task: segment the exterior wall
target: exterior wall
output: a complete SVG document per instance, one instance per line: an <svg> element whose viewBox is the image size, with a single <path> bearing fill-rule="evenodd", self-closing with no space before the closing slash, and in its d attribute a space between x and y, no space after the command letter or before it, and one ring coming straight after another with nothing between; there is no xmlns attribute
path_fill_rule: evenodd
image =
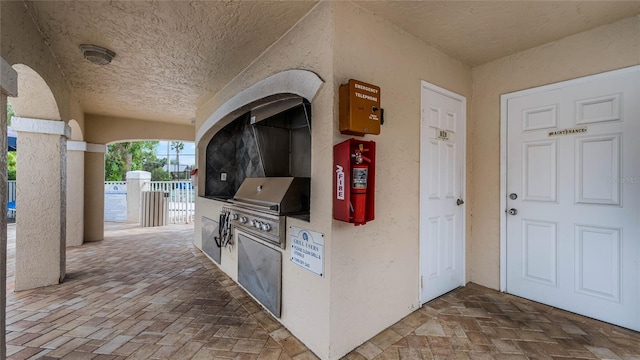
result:
<svg viewBox="0 0 640 360"><path fill-rule="evenodd" d="M70 93L65 80L50 50L45 43L40 32L35 25L23 2L17 1L1 1L0 6L0 54L10 65L23 64L28 66L43 78L53 93L60 113L58 118L53 120L76 118L83 127L82 112L77 102ZM41 118L41 116L31 116L27 114L16 113L19 116Z"/></svg>
<svg viewBox="0 0 640 360"><path fill-rule="evenodd" d="M468 280L495 289L499 289L499 248L500 190L499 186L500 166L500 95L516 91L630 66L640 64L640 17L636 16L534 48L473 68L473 120L475 124L472 136L472 170L474 181L469 190L474 194L471 219L473 230L472 236L468 241Z"/></svg>
<svg viewBox="0 0 640 360"><path fill-rule="evenodd" d="M332 186L330 174L332 166L333 121L334 98L332 52L332 21L333 3L322 2L276 42L220 92L210 99L197 110L196 125L198 129L211 114L233 96L261 80L281 71L293 69L303 69L312 71L325 81L312 101L311 223L289 218L286 227L293 225L325 234L325 254L329 253L331 246L331 198ZM329 359L329 288L330 260L325 261L325 277L320 277L292 264L288 259L288 248L283 256L283 274L282 323L322 359ZM201 244L200 217L204 215L214 219L218 218L221 202L200 198L197 202L195 244ZM222 253L222 269L235 278L237 257L234 249L231 253L225 249ZM198 146L198 162L202 184L208 138L203 138ZM204 193L201 185L198 193Z"/></svg>
<svg viewBox="0 0 640 360"><path fill-rule="evenodd" d="M83 244L84 234L84 157L84 151L68 150L67 153L67 204L66 247L79 246Z"/></svg>
<svg viewBox="0 0 640 360"><path fill-rule="evenodd" d="M18 143L21 159L24 163L34 165L21 167L17 175L17 192L16 196L20 203L20 212L16 220L16 234L19 239L16 243L15 286L16 291L29 289L56 284L64 278L65 267L66 179L66 138L60 135L26 132L19 132Z"/></svg>
<svg viewBox="0 0 640 360"><path fill-rule="evenodd" d="M17 74L4 59L0 57L0 109L5 109L7 105L7 96L17 96ZM0 285L0 308L5 309L5 313L0 318L0 329L6 329L6 298L6 289L7 259L6 255L7 243L7 231L3 229L0 233L0 248L3 253L0 257L0 270L1 274ZM2 184L7 184L7 136L0 136L0 180ZM6 354L6 332L0 332L0 354ZM0 111L0 128L5 129L7 125L7 116L6 111ZM6 227L7 221L7 212L3 210L0 214L0 226ZM7 192L4 187L0 192L0 203L5 204L8 200Z"/></svg>
<svg viewBox="0 0 640 360"><path fill-rule="evenodd" d="M86 242L103 240L104 234L104 181L105 177L104 166L104 145L87 144L87 151L85 154L85 170L84 201L85 205L84 210L84 241ZM92 149L92 147L99 147L102 149Z"/></svg>
<svg viewBox="0 0 640 360"><path fill-rule="evenodd" d="M376 219L360 227L337 221L333 222L331 261L332 265L331 288L331 358L337 358L419 307L419 200L421 79L470 98L471 94L471 71L469 67L429 46L392 24L349 2L336 2L335 17L334 79L336 87L352 78L380 86L381 106L385 111L385 124L381 126L381 135L367 136L363 139L376 141ZM352 137L338 134L338 119L336 106L333 143L338 143ZM471 175L467 173L467 183L471 184ZM467 162L472 158L468 152Z"/></svg>
<svg viewBox="0 0 640 360"><path fill-rule="evenodd" d="M181 125L151 121L87 114L85 115L86 127L84 131L85 141L98 144L106 144L118 141L153 140L171 140L194 141L195 137L195 130L193 125Z"/></svg>

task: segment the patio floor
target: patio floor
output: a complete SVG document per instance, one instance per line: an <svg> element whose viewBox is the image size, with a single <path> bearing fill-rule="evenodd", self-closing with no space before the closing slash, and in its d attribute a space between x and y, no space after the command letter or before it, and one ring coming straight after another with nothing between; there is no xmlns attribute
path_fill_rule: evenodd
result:
<svg viewBox="0 0 640 360"><path fill-rule="evenodd" d="M159 228L148 228L119 224L107 224L104 241L67 249L67 277L63 284L17 293L13 292L13 271L15 259L15 224L9 224L7 324L8 355L10 359L42 358L87 359L259 359L316 359L313 354L246 294L192 245L193 227L181 225ZM575 358L596 359L640 359L640 333L631 331L471 284L429 303L376 336L345 357L351 359L559 359Z"/></svg>

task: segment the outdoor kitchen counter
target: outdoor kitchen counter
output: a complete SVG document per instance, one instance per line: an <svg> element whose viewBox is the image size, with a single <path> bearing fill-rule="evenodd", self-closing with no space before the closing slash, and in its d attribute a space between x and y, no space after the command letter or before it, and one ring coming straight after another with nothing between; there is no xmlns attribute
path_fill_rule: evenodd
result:
<svg viewBox="0 0 640 360"><path fill-rule="evenodd" d="M194 238L193 242L195 246L206 254L203 250L203 218L209 219L217 224L219 221L221 212L223 208L229 206L230 202L225 199L210 197L197 196L196 201L196 205L198 212L195 219ZM219 264L215 263L219 267L235 281L237 281L237 250L235 246L231 246L221 250L221 260ZM235 238L233 242L235 245Z"/></svg>

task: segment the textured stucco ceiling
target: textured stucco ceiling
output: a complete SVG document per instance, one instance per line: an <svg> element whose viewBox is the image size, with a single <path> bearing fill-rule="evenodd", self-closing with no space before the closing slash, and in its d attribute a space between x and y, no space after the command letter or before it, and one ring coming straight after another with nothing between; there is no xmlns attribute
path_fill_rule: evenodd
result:
<svg viewBox="0 0 640 360"><path fill-rule="evenodd" d="M311 9L316 1L242 1L34 1L26 3L45 39L49 43L72 90L87 113L188 124L199 102L220 90ZM640 1L357 1L359 5L396 24L400 27L451 56L471 65L477 65L573 34L640 13ZM100 67L84 60L77 46L84 43L100 45L115 51L117 55L110 65Z"/></svg>
<svg viewBox="0 0 640 360"><path fill-rule="evenodd" d="M36 1L26 3L56 57L74 93L87 113L189 124L189 119L194 117L198 101L218 91L254 60L314 6L314 1L192 1ZM110 66L98 66L84 60L78 46L84 43L94 44L114 50L117 54Z"/></svg>
<svg viewBox="0 0 640 360"><path fill-rule="evenodd" d="M445 53L470 65L475 66L574 34L625 18L640 14L640 1L398 1L356 1L359 5L386 19Z"/></svg>

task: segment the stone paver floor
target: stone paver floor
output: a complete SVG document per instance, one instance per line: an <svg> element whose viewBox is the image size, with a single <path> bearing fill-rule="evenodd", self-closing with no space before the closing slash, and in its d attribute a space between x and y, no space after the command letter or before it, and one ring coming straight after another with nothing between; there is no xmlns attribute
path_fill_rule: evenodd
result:
<svg viewBox="0 0 640 360"><path fill-rule="evenodd" d="M82 359L297 359L315 359L314 355L298 340L269 315L192 245L193 226L176 225L163 228L141 228L129 225L107 224L104 241L67 249L67 276L63 284L17 293L13 292L13 270L15 262L15 225L9 225L7 324L7 351L10 359L47 358Z"/></svg>
<svg viewBox="0 0 640 360"><path fill-rule="evenodd" d="M424 305L419 309L366 342L346 357L350 360L371 359L523 359L640 359L640 333L608 324L510 295L491 290L475 284L469 284L465 287L458 289Z"/></svg>
<svg viewBox="0 0 640 360"><path fill-rule="evenodd" d="M42 358L91 359L316 359L314 355L245 293L192 245L193 226L178 226L146 229L128 225L107 224L104 241L67 249L67 279L59 285L17 293L13 292L13 270L15 259L15 225L9 225L7 324L8 355L10 359ZM429 303L371 339L345 357L352 359L640 359L640 333L607 324L475 285L470 284Z"/></svg>

